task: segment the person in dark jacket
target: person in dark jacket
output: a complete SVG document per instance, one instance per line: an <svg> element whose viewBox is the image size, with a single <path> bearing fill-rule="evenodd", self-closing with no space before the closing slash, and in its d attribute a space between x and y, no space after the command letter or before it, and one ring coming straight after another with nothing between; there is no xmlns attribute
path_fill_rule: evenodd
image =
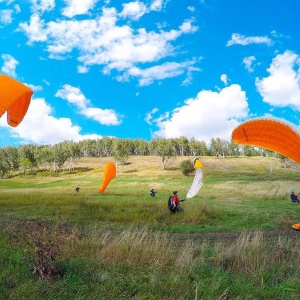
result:
<svg viewBox="0 0 300 300"><path fill-rule="evenodd" d="M157 192L153 189L151 189L150 192L150 196L156 198L156 194Z"/></svg>

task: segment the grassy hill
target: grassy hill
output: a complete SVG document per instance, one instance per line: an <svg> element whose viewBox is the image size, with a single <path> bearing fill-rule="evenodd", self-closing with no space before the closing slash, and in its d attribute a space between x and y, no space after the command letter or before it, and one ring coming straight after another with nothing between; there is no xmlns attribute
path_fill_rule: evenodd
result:
<svg viewBox="0 0 300 300"><path fill-rule="evenodd" d="M99 195L98 188L101 182L105 164L112 158L81 158L75 161L75 171L56 173L48 171L39 171L34 174L14 174L13 178L0 180L0 265L2 272L0 276L0 299L224 299L299 299L300 289L295 282L299 273L300 253L298 249L299 237L297 232L291 229L291 224L300 222L300 205L293 204L289 199L290 189L298 190L300 170L296 168L284 168L278 159L265 157L227 158L201 157L205 172L204 185L196 196L183 202L184 214L169 214L166 206L168 197L176 189L180 198L184 198L193 181L194 174L185 177L180 170L180 161L192 158L180 157L169 161L168 168L164 170L160 157L130 157L126 166L118 166L117 177L112 180L104 193ZM151 187L158 191L156 200L148 195ZM75 186L80 186L80 191L76 194Z"/></svg>
<svg viewBox="0 0 300 300"><path fill-rule="evenodd" d="M297 209L289 200L289 193L292 188L297 191L300 175L300 170L283 168L278 159L261 157L219 159L212 157L203 157L202 161L205 168L205 182L199 193L193 198L181 203L186 213L179 216L170 216L166 208L167 199L173 190L177 190L180 198L184 199L193 181L194 174L185 177L180 170L180 162L190 158L184 157L173 159L169 162L168 169L164 170L159 157L131 157L125 166L118 166L117 177L111 181L104 194L99 194L98 189L101 182L105 164L112 158L80 158L75 163L75 171L71 173L66 171L61 173L45 172L38 172L34 175L27 174L14 176L10 179L1 180L0 192L1 218L2 222L6 220L10 222L32 218L46 218L55 222L60 218L69 222L83 226L88 222L103 223L107 228L112 227L121 229L132 224L140 226L147 225L154 229L185 232L215 232L253 230L262 229L267 230L284 228L292 222L300 221ZM157 199L150 197L149 191L153 187L157 192ZM80 193L75 192L75 186L80 186Z"/></svg>

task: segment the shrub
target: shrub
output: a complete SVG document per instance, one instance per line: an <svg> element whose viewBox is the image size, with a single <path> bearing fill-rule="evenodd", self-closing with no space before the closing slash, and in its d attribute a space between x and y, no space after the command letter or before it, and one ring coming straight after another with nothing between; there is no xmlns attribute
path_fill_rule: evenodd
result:
<svg viewBox="0 0 300 300"><path fill-rule="evenodd" d="M180 167L181 170L184 175L186 176L194 171L194 167L192 162L189 160L185 160L181 162Z"/></svg>
<svg viewBox="0 0 300 300"><path fill-rule="evenodd" d="M61 251L65 243L72 234L72 229L65 224L59 225L54 225L51 221L33 220L26 220L22 227L22 237L21 242L29 252L28 254L34 257L30 264L34 273L38 273L39 277L43 280L50 280L60 278L63 276L62 270L57 263L57 258L61 255Z"/></svg>

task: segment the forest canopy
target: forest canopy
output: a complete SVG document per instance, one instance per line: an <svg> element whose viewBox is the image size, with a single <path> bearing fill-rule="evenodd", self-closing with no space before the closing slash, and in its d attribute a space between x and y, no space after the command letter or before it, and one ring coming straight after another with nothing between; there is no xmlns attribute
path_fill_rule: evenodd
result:
<svg viewBox="0 0 300 300"><path fill-rule="evenodd" d="M10 146L0 148L0 176L5 177L10 175L12 171L18 170L37 169L51 170L56 172L61 170L66 163L71 171L73 167L73 159L83 157L112 157L122 165L126 163L130 156L138 155L141 156L160 156L165 170L170 158L178 156L212 156L219 157L256 156L276 156L280 158L280 155L268 150L252 146L235 144L232 140L228 141L218 138L212 138L209 143L202 141L198 141L193 138L189 139L185 137L175 138L156 138L149 141L141 139L120 139L109 137L105 137L101 139L89 139L78 142L70 141L66 141L52 145L39 145L31 144L21 145L16 147Z"/></svg>

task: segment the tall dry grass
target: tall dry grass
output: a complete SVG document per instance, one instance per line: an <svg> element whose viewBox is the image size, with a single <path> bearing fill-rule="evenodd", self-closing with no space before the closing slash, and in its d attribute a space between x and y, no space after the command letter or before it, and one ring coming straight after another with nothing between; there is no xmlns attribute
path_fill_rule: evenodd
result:
<svg viewBox="0 0 300 300"><path fill-rule="evenodd" d="M214 265L235 273L239 273L247 275L259 276L271 270L285 274L289 273L294 267L299 265L300 261L300 250L297 242L286 236L282 235L270 242L269 238L265 237L263 231L257 231L253 233L242 233L239 238L229 243L219 242L214 246ZM296 267L295 272L299 272L300 268Z"/></svg>
<svg viewBox="0 0 300 300"><path fill-rule="evenodd" d="M224 236L211 242L205 239L194 241L188 235L182 240L178 241L172 234L163 232L154 232L148 228L137 229L131 228L118 233L104 230L98 227L93 227L79 239L70 239L65 250L67 256L75 256L79 255L103 263L114 266L122 265L132 267L154 266L158 268L179 268L186 269L196 265L199 266L209 263L216 268L221 268L235 273L250 274L259 274L269 270L271 263L275 268L279 268L287 269L291 266L300 265L300 250L297 241L288 236L266 237L262 231L250 232L252 233L243 232L236 238L230 235L224 238Z"/></svg>
<svg viewBox="0 0 300 300"><path fill-rule="evenodd" d="M113 266L122 265L130 267L155 266L157 268L164 268L172 266L185 267L191 264L193 260L194 247L192 241L187 240L185 244L178 246L170 234L163 232L154 232L147 228L138 229L130 228L118 233L104 230L98 227L93 227L79 239L71 239L66 249L67 256L76 256L79 252L81 257L88 257L97 261Z"/></svg>
<svg viewBox="0 0 300 300"><path fill-rule="evenodd" d="M99 225L91 225L84 228L70 228L68 236L63 235L64 239L57 239L61 250L57 267L61 266L62 278L58 281L53 281L49 287L43 284L33 284L32 277L23 267L21 275L13 262L23 265L24 259L18 249L11 250L8 246L0 245L4 251L0 252L0 266L9 265L9 273L20 279L26 290L13 285L12 276L8 278L5 274L0 277L0 283L5 284L5 295L7 300L12 290L16 294L10 299L24 299L24 295L31 294L26 299L37 299L37 295L41 294L43 288L47 288L47 295L43 299L100 299L148 299L278 299L282 300L299 299L300 291L296 283L300 273L300 261L299 238L281 235L276 237L265 236L262 231L250 232L243 232L239 236L215 234L213 240L206 239L206 235L199 235L197 240L193 239L190 234L182 235L177 239L178 235L164 232L156 232L147 227L141 228L131 227L121 231L111 231L103 228ZM6 253L11 253L8 261Z"/></svg>

